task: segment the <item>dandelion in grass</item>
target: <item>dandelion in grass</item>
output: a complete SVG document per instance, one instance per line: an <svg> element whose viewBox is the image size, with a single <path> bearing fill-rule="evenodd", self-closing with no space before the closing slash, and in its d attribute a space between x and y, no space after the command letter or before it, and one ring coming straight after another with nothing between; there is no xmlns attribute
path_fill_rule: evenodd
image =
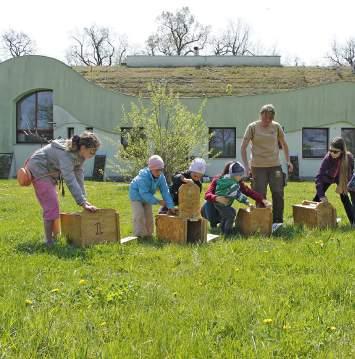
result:
<svg viewBox="0 0 355 359"><path fill-rule="evenodd" d="M26 305L32 305L33 303L33 301L29 299L26 299L25 302Z"/></svg>
<svg viewBox="0 0 355 359"><path fill-rule="evenodd" d="M331 326L327 328L329 329L327 330L334 331L337 329L335 326Z"/></svg>
<svg viewBox="0 0 355 359"><path fill-rule="evenodd" d="M105 321L101 323L100 324L101 327L106 326L107 323Z"/></svg>
<svg viewBox="0 0 355 359"><path fill-rule="evenodd" d="M79 285L83 285L87 284L87 280L84 279L80 279L79 284Z"/></svg>
<svg viewBox="0 0 355 359"><path fill-rule="evenodd" d="M263 320L263 323L266 324L270 324L274 321L270 318L267 318Z"/></svg>
<svg viewBox="0 0 355 359"><path fill-rule="evenodd" d="M59 288L55 288L50 291L51 293L55 293L59 292Z"/></svg>

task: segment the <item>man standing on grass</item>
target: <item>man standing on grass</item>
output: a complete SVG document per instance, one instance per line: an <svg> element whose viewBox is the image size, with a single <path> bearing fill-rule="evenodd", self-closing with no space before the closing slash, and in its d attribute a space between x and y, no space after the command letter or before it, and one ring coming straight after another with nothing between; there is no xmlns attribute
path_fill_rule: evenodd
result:
<svg viewBox="0 0 355 359"><path fill-rule="evenodd" d="M293 172L293 167L290 161L288 145L285 140L285 135L283 130L279 123L274 121L275 113L275 107L271 104L262 106L260 113L260 119L249 124L245 132L241 147L241 155L244 163L246 176L252 175L253 181L253 189L262 194L266 199L267 187L269 184L272 195L273 219L273 223L283 223L285 177L281 167L279 155L279 143L284 152L288 167L289 172ZM247 157L247 148L250 141L251 143L251 169L249 163Z"/></svg>

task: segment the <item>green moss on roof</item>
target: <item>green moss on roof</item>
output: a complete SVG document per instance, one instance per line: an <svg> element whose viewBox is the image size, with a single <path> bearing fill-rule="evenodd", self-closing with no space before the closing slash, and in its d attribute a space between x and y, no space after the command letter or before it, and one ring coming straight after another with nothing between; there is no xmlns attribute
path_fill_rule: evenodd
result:
<svg viewBox="0 0 355 359"><path fill-rule="evenodd" d="M218 96L230 95L241 96L280 92L339 82L355 82L355 75L351 73L351 69L346 67L338 69L323 67L205 67L199 68L130 68L123 66L114 66L110 67L72 67L85 78L106 89L130 95L147 95L147 88L150 83L158 81L166 82L168 86L183 97Z"/></svg>

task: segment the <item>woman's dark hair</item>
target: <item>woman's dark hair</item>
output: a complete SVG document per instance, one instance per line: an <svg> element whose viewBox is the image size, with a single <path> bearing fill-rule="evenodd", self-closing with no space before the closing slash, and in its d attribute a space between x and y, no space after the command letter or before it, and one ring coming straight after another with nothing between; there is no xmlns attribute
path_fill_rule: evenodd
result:
<svg viewBox="0 0 355 359"><path fill-rule="evenodd" d="M346 143L345 142L343 138L339 137L336 137L331 141L330 146L332 147L342 151L343 152L342 155L344 155L347 151Z"/></svg>
<svg viewBox="0 0 355 359"><path fill-rule="evenodd" d="M223 176L229 173L229 169L230 165L234 163L234 161L230 161L226 163L222 172L220 175L221 176Z"/></svg>
<svg viewBox="0 0 355 359"><path fill-rule="evenodd" d="M79 136L80 135L75 135L70 139L67 142L67 150L73 152L79 151L81 146L85 146L87 148L93 148L97 149L101 144L99 139L98 138L93 132L85 131Z"/></svg>

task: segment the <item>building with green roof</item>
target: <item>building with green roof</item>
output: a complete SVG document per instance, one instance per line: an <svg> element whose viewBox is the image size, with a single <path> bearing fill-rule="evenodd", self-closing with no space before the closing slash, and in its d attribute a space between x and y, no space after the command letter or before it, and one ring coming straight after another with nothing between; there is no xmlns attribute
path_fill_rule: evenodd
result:
<svg viewBox="0 0 355 359"><path fill-rule="evenodd" d="M268 102L274 104L277 110L276 119L284 128L293 160L298 163L298 177L314 177L331 139L336 136L344 136L351 152L355 152L355 76L350 69L279 67L158 68L98 67L80 67L72 68L55 59L41 56L23 56L0 63L0 121L2 130L0 134L0 177L14 176L17 170L32 153L44 143L43 138L69 137L90 128L99 136L103 143L95 159L88 161L85 171L87 177L100 177L98 169L104 168L105 177L117 177L108 164L113 161L121 140L115 129L119 127L123 116L123 108L129 110L131 103L137 101L139 93L147 97L147 85L153 81L161 81L179 93L183 101L189 109L197 111L203 100L207 98L203 116L208 126L214 133L214 139L211 143L221 154L219 158L208 160L207 176L212 176L221 171L225 162L240 158L240 145L246 126L257 118L260 107ZM142 100L149 101L149 97Z"/></svg>

